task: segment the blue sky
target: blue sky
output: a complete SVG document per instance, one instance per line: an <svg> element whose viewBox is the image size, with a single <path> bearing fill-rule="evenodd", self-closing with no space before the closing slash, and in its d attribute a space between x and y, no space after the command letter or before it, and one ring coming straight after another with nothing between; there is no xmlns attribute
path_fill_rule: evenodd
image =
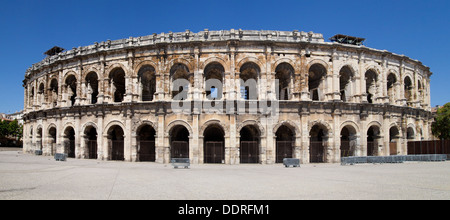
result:
<svg viewBox="0 0 450 220"><path fill-rule="evenodd" d="M322 1L284 0L269 1L263 0L256 1L244 0L214 0L184 1L180 0L158 1L75 0L0 0L0 112L11 113L23 109L23 90L22 83L26 69L44 58L43 52L56 45L68 49L75 47L91 45L95 42L141 36L170 31L181 32L187 29L197 32L207 28L211 30L231 29L301 31L322 33L326 39L338 33L367 38L365 45L372 48L383 49L419 60L425 65L430 67L433 74L431 78L431 106L444 104L450 101L450 28L450 0L407 1L399 0Z"/></svg>

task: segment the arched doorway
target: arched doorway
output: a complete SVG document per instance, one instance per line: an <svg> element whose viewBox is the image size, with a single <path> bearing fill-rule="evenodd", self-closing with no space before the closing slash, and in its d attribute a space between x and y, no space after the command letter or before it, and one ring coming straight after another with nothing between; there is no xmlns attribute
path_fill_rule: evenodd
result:
<svg viewBox="0 0 450 220"><path fill-rule="evenodd" d="M98 158L97 151L97 132L96 128L92 126L88 126L85 130L85 134L84 139L85 139L86 155L87 159L96 159Z"/></svg>
<svg viewBox="0 0 450 220"><path fill-rule="evenodd" d="M141 92L141 100L144 101L153 101L155 93L156 93L156 72L154 67L150 65L145 65L139 69L138 76L139 82L140 80Z"/></svg>
<svg viewBox="0 0 450 220"><path fill-rule="evenodd" d="M378 144L380 137L380 130L378 126L373 125L368 129L367 134L367 156L377 156L378 154Z"/></svg>
<svg viewBox="0 0 450 220"><path fill-rule="evenodd" d="M206 128L203 135L204 137L204 163L225 163L225 147L224 149L225 143L224 132L222 128L218 125L210 125L210 126Z"/></svg>
<svg viewBox="0 0 450 220"><path fill-rule="evenodd" d="M390 104L395 104L396 96L396 90L395 86L397 81L395 74L391 73L390 73L387 78L387 94L389 97Z"/></svg>
<svg viewBox="0 0 450 220"><path fill-rule="evenodd" d="M51 155L55 155L57 152L56 153L56 148L57 134L56 127L51 127L49 130L49 136L48 134L49 140L49 142Z"/></svg>
<svg viewBox="0 0 450 220"><path fill-rule="evenodd" d="M396 127L398 126L394 126L389 129L389 147L390 155L397 155L397 147L400 140L400 133L398 128Z"/></svg>
<svg viewBox="0 0 450 220"><path fill-rule="evenodd" d="M374 103L376 97L377 91L377 72L371 69L367 71L366 70L365 77L366 89L367 99L368 103Z"/></svg>
<svg viewBox="0 0 450 220"><path fill-rule="evenodd" d="M181 125L178 125L171 129L170 134L171 157L172 158L189 158L189 136L190 136L189 132L187 128Z"/></svg>
<svg viewBox="0 0 450 220"><path fill-rule="evenodd" d="M291 96L291 86L293 83L292 81L294 77L294 69L290 64L286 63L282 63L276 67L275 72L275 77L278 81L278 87L276 91L277 93L277 99L280 100L290 100Z"/></svg>
<svg viewBox="0 0 450 220"><path fill-rule="evenodd" d="M43 144L42 141L43 137L42 139L43 135L42 129L40 126L37 130L37 134L36 138L37 142L37 150L41 150L42 152L43 148Z"/></svg>
<svg viewBox="0 0 450 220"><path fill-rule="evenodd" d="M349 66L345 66L343 67L342 67L339 73L340 91L341 100L344 102L346 102L350 101L353 95L352 94L352 89L354 78L354 74L350 67Z"/></svg>
<svg viewBox="0 0 450 220"><path fill-rule="evenodd" d="M107 133L108 135L108 139L110 151L110 160L114 160L123 161L124 159L124 132L122 128L118 125L114 125L109 129Z"/></svg>
<svg viewBox="0 0 450 220"><path fill-rule="evenodd" d="M326 145L328 138L328 133L327 129L323 125L317 124L311 128L310 133L310 147L309 151L310 155L310 162L313 163L322 163L326 161Z"/></svg>
<svg viewBox="0 0 450 220"><path fill-rule="evenodd" d="M171 67L170 71L170 75L172 86L171 85L172 95L172 99L177 100L187 100L189 96L190 90L191 84L192 86L194 82L194 78L193 73L190 73L190 71L188 67L184 64L180 63L176 63Z"/></svg>
<svg viewBox="0 0 450 220"><path fill-rule="evenodd" d="M240 81L240 97L244 100L257 100L258 98L258 91L257 84L259 76L261 71L258 65L252 62L246 62L240 69L239 77Z"/></svg>
<svg viewBox="0 0 450 220"><path fill-rule="evenodd" d="M155 137L156 133L154 128L152 126L148 125L143 125L145 126L141 127L138 133L138 161L140 161L155 162L156 158L155 141Z"/></svg>
<svg viewBox="0 0 450 220"><path fill-rule="evenodd" d="M317 63L312 65L309 69L308 79L309 93L310 91L311 100L316 101L323 101L324 99L324 79L327 74L326 68L322 65Z"/></svg>
<svg viewBox="0 0 450 220"><path fill-rule="evenodd" d="M65 152L67 153L67 157L71 158L75 158L75 131L73 127L67 127L64 132L64 144Z"/></svg>
<svg viewBox="0 0 450 220"><path fill-rule="evenodd" d="M344 157L355 156L356 146L356 131L352 126L348 125L343 128L342 129L340 135L340 140L341 144L340 147L341 155L339 156Z"/></svg>
<svg viewBox="0 0 450 220"><path fill-rule="evenodd" d="M218 100L222 99L224 88L223 89L224 72L225 72L224 68L221 64L217 62L212 62L214 63L211 63L206 66L204 71L205 91L206 98L209 100Z"/></svg>
<svg viewBox="0 0 450 220"><path fill-rule="evenodd" d="M110 93L112 97L113 102L122 102L124 99L125 94L126 90L125 79L125 73L123 69L121 68L114 68L109 75L110 83L109 81L110 87Z"/></svg>
<svg viewBox="0 0 450 220"><path fill-rule="evenodd" d="M70 99L70 105L67 106L71 106L75 105L77 94L77 80L75 76L73 75L71 75L67 77L65 81L65 91L68 97L66 98Z"/></svg>
<svg viewBox="0 0 450 220"><path fill-rule="evenodd" d="M97 96L99 95L98 88L98 78L97 73L93 72L90 72L86 77L87 97L89 105L90 104L96 104L97 102Z"/></svg>
<svg viewBox="0 0 450 220"><path fill-rule="evenodd" d="M293 150L295 143L295 135L294 131L287 126L283 125L278 128L278 129L276 133L276 163L283 163L283 159L286 158L293 158Z"/></svg>
<svg viewBox="0 0 450 220"><path fill-rule="evenodd" d="M260 132L255 126L251 125L247 125L240 130L240 163L259 163L259 152Z"/></svg>

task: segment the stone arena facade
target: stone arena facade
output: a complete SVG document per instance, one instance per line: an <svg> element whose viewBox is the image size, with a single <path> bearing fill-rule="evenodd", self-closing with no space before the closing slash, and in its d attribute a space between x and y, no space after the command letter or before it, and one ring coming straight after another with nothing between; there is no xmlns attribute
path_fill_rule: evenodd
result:
<svg viewBox="0 0 450 220"><path fill-rule="evenodd" d="M169 163L172 158L190 158L192 164L215 163L233 164L252 163L270 164L282 162L283 158L299 158L301 163L338 162L344 156L385 155L407 154L407 140L431 139L430 70L419 61L383 50L354 45L325 41L322 34L293 31L256 31L240 30L210 31L206 29L200 32L163 33L112 41L107 41L52 54L26 71L24 83L24 152L31 153L41 149L44 155L64 153L73 158L106 160L145 161Z"/></svg>

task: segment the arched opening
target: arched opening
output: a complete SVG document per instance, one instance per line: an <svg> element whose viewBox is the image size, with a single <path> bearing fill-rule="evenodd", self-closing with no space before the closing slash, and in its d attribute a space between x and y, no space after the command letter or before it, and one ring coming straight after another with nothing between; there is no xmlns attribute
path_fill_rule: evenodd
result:
<svg viewBox="0 0 450 220"><path fill-rule="evenodd" d="M368 103L374 103L374 100L377 88L377 75L375 71L370 69L371 70L366 71L365 76L366 89L367 99Z"/></svg>
<svg viewBox="0 0 450 220"><path fill-rule="evenodd" d="M154 96L156 92L156 72L154 67L150 65L146 65L142 67L141 67L138 72L138 79L140 83L141 91L141 100L144 101L152 101L154 100Z"/></svg>
<svg viewBox="0 0 450 220"><path fill-rule="evenodd" d="M409 76L406 76L404 80L404 89L405 99L409 102L413 101L413 87L412 82Z"/></svg>
<svg viewBox="0 0 450 220"><path fill-rule="evenodd" d="M42 129L40 126L37 130L37 134L36 134L37 136L36 137L38 150L43 150L42 136L43 134Z"/></svg>
<svg viewBox="0 0 450 220"><path fill-rule="evenodd" d="M222 99L223 93L223 85L224 71L225 73L224 67L219 63L215 62L208 64L205 68L204 72L205 88L205 94L207 99L210 100L218 100Z"/></svg>
<svg viewBox="0 0 450 220"><path fill-rule="evenodd" d="M224 134L225 136L223 129L218 125L209 125L205 130L203 135L204 137L204 163L225 163L225 141Z"/></svg>
<svg viewBox="0 0 450 220"><path fill-rule="evenodd" d="M44 83L42 83L39 85L38 96L38 100L40 105L42 105L45 101L45 88Z"/></svg>
<svg viewBox="0 0 450 220"><path fill-rule="evenodd" d="M316 101L323 101L324 95L323 90L324 92L324 79L327 74L327 70L326 69L323 65L317 63L315 64L314 64L309 68L308 83L310 95L311 100Z"/></svg>
<svg viewBox="0 0 450 220"><path fill-rule="evenodd" d="M67 96L70 100L71 105L72 107L75 103L77 95L77 81L75 76L73 75L71 75L67 77L65 83L66 88L65 88Z"/></svg>
<svg viewBox="0 0 450 220"><path fill-rule="evenodd" d="M416 139L415 136L415 132L413 127L408 127L407 130L407 137L408 141L412 141Z"/></svg>
<svg viewBox="0 0 450 220"><path fill-rule="evenodd" d="M352 94L352 82L354 77L354 73L353 72L350 68L349 66L345 66L341 68L339 75L340 89L339 88L341 99L343 102L347 102L351 100Z"/></svg>
<svg viewBox="0 0 450 220"><path fill-rule="evenodd" d="M189 158L189 136L190 136L189 132L187 128L181 125L178 125L171 129L170 134L171 157L172 158Z"/></svg>
<svg viewBox="0 0 450 220"><path fill-rule="evenodd" d="M185 100L188 98L190 86L193 82L194 78L193 79L193 74L190 73L188 68L186 65L179 63L173 65L170 71L171 80L172 84L172 98L176 100Z"/></svg>
<svg viewBox="0 0 450 220"><path fill-rule="evenodd" d="M285 125L281 125L278 129L275 134L276 136L276 163L283 163L283 159L286 158L293 158L293 153L295 142L295 133L292 129Z"/></svg>
<svg viewBox="0 0 450 220"><path fill-rule="evenodd" d="M294 69L290 64L286 63L281 63L276 67L275 72L275 79L278 80L278 87L276 91L277 92L276 97L277 95L278 100L289 100L291 97L291 88L294 73Z"/></svg>
<svg viewBox="0 0 450 220"><path fill-rule="evenodd" d="M138 161L140 161L155 162L156 158L155 139L156 132L154 128L152 126L148 125L144 125L139 129L138 134Z"/></svg>
<svg viewBox="0 0 450 220"><path fill-rule="evenodd" d="M390 155L396 155L398 154L397 149L398 144L400 140L400 133L398 128L396 127L398 126L394 126L389 129L389 140L390 144L389 145L390 151Z"/></svg>
<svg viewBox="0 0 450 220"><path fill-rule="evenodd" d="M89 105L90 104L96 104L97 102L97 97L99 93L98 90L98 77L96 73L95 72L91 72L89 73L88 73L85 80L86 80L87 96Z"/></svg>
<svg viewBox="0 0 450 220"><path fill-rule="evenodd" d="M389 97L390 102L392 105L395 101L395 85L397 81L397 80L394 74L392 73L390 73L387 78L387 93Z"/></svg>
<svg viewBox="0 0 450 220"><path fill-rule="evenodd" d="M123 69L121 68L114 68L109 75L110 82L110 93L114 102L121 102L124 100L124 96L126 91L125 80L125 73Z"/></svg>
<svg viewBox="0 0 450 220"><path fill-rule="evenodd" d="M34 103L34 93L35 95L34 87L32 87L29 95L29 106L32 107L33 107Z"/></svg>
<svg viewBox="0 0 450 220"><path fill-rule="evenodd" d="M258 65L252 62L248 62L241 66L240 71L239 77L240 79L240 97L245 100L257 100L258 98L258 93L257 86L258 78L260 74L260 69Z"/></svg>
<svg viewBox="0 0 450 220"><path fill-rule="evenodd" d="M53 108L57 106L58 94L58 82L55 78L51 80L50 85L49 91L50 95L49 103L50 102Z"/></svg>
<svg viewBox="0 0 450 220"><path fill-rule="evenodd" d="M328 132L325 126L324 126L320 124L316 124L311 128L310 133L310 146L309 150L310 156L310 162L313 163L322 163L326 161L326 150L328 138Z"/></svg>
<svg viewBox="0 0 450 220"><path fill-rule="evenodd" d="M378 126L373 125L368 129L367 134L367 156L377 156L378 154L378 150L377 148L380 137L380 130Z"/></svg>
<svg viewBox="0 0 450 220"><path fill-rule="evenodd" d="M110 154L110 160L113 160L122 161L125 159L124 156L124 132L120 125L115 125L110 128L109 129L107 133L108 134L108 138Z"/></svg>
<svg viewBox="0 0 450 220"><path fill-rule="evenodd" d="M64 132L64 148L66 149L63 151L67 153L67 157L71 158L75 158L75 131L73 127L67 127Z"/></svg>
<svg viewBox="0 0 450 220"><path fill-rule="evenodd" d="M344 157L355 156L356 147L357 143L357 139L356 132L355 128L349 125L348 125L341 129L340 138L341 146L340 144L341 157Z"/></svg>
<svg viewBox="0 0 450 220"><path fill-rule="evenodd" d="M97 132L96 128L92 126L87 126L84 132L84 137L86 149L86 158L91 159L96 159L98 158L97 149L98 151L97 138Z"/></svg>
<svg viewBox="0 0 450 220"><path fill-rule="evenodd" d="M259 163L259 152L260 134L259 130L254 126L252 125L247 125L240 130L240 163Z"/></svg>
<svg viewBox="0 0 450 220"><path fill-rule="evenodd" d="M51 155L55 155L57 152L56 153L56 148L57 134L56 127L51 127L49 130L48 134L49 140L50 149Z"/></svg>

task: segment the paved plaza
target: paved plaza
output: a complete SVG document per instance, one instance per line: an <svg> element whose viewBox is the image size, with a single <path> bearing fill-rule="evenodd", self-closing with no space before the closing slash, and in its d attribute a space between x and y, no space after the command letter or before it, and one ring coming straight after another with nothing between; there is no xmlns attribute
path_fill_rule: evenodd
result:
<svg viewBox="0 0 450 220"><path fill-rule="evenodd" d="M118 199L207 200L211 199L218 200L283 200L292 199L296 200L311 199L439 199L446 200L450 199L450 162L410 162L399 164L362 164L350 166L342 166L338 164L306 164L298 168L284 168L281 164L267 165L192 165L190 169L173 169L170 164L138 163L76 159L69 159L65 162L55 161L53 157L28 155L14 149L0 149L0 199L5 200L38 199L88 199L113 200Z"/></svg>

